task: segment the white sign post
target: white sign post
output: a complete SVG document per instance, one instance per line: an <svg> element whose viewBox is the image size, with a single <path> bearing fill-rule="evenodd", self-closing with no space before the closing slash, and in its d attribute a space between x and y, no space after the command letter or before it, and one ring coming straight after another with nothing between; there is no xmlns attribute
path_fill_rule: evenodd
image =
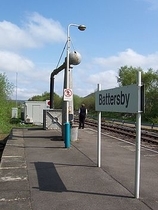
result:
<svg viewBox="0 0 158 210"><path fill-rule="evenodd" d="M141 110L140 112L141 106L141 72L139 71L137 76L138 90L138 111L136 115L136 152L135 156L136 154L135 161L135 198L139 198L140 184L140 158L141 142Z"/></svg>
<svg viewBox="0 0 158 210"><path fill-rule="evenodd" d="M98 112L98 125L97 140L97 166L100 167L101 165L101 112ZM99 84L98 84L98 91L102 90L101 89L101 85Z"/></svg>
<svg viewBox="0 0 158 210"><path fill-rule="evenodd" d="M142 96L141 73L142 72L138 71L138 84L135 84L107 90L101 90L100 91L101 87L98 83L98 90L95 94L95 110L98 111L98 120L97 151L97 164L99 168L101 164L101 111L115 112L132 113L136 113L136 147L135 168L135 193L134 193L136 198L139 198L140 178L140 159L141 137L141 112L143 111L144 105L144 96Z"/></svg>

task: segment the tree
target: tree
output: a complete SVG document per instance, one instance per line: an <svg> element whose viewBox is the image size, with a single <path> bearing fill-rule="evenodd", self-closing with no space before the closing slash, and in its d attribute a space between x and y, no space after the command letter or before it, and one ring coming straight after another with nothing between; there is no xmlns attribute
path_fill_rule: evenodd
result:
<svg viewBox="0 0 158 210"><path fill-rule="evenodd" d="M85 103L86 109L87 107L88 112L95 112L95 94L93 93L89 95L83 98L82 99L81 101L84 105Z"/></svg>
<svg viewBox="0 0 158 210"><path fill-rule="evenodd" d="M132 67L133 66L127 67L129 66L124 66L119 69L117 80L119 84L119 86L124 86L137 83L137 72L140 71L141 71L142 75L142 82L145 86L145 114L143 114L143 119L149 121L153 122L153 121L158 123L158 108L157 104L158 98L158 71L154 71L154 70L150 68L146 72L141 69L140 67L136 68Z"/></svg>
<svg viewBox="0 0 158 210"><path fill-rule="evenodd" d="M74 94L73 96L74 106L74 110L79 110L79 109L81 105L81 97L79 97L79 96Z"/></svg>
<svg viewBox="0 0 158 210"><path fill-rule="evenodd" d="M135 68L131 66L130 67L126 66L122 67L119 69L118 78L117 76L117 81L119 85L120 86L124 86L132 84L135 84L136 83L137 73L139 71L141 71L143 74L143 70L140 68Z"/></svg>
<svg viewBox="0 0 158 210"><path fill-rule="evenodd" d="M11 108L16 105L10 100L9 100L12 93L14 89L13 90L13 85L10 83L9 82L5 74L1 74L0 72L0 132L6 133L7 131L8 133L9 124L11 116Z"/></svg>
<svg viewBox="0 0 158 210"><path fill-rule="evenodd" d="M43 92L45 93L42 93L42 95L36 95L28 99L30 101L42 101L49 100L50 96L51 95L47 92Z"/></svg>
<svg viewBox="0 0 158 210"><path fill-rule="evenodd" d="M61 98L58 94L54 93L54 108L57 109L62 109L62 96Z"/></svg>
<svg viewBox="0 0 158 210"><path fill-rule="evenodd" d="M11 94L12 94L13 90L13 84L9 83L9 82L5 74L1 74L0 72L0 101L6 100L9 99Z"/></svg>

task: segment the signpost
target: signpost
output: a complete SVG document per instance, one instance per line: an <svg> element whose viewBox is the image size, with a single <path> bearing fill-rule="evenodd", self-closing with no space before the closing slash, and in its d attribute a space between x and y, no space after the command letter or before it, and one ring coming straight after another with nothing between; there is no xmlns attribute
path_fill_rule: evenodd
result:
<svg viewBox="0 0 158 210"><path fill-rule="evenodd" d="M50 100L46 100L46 107L49 108L50 108Z"/></svg>
<svg viewBox="0 0 158 210"><path fill-rule="evenodd" d="M67 88L69 89L64 89L64 101L71 101L72 100L72 96L73 94L72 89Z"/></svg>
<svg viewBox="0 0 158 210"><path fill-rule="evenodd" d="M144 86L141 85L141 73L142 72L138 71L137 80L137 84L134 84L107 90L100 90L100 86L98 84L98 90L95 94L95 110L98 111L98 129L97 150L98 158L97 163L98 161L98 167L100 167L101 163L101 117L100 112L104 111L113 112L134 113L136 113L136 145L135 166L135 198L139 198L140 176L140 159L141 137L141 114L144 110Z"/></svg>
<svg viewBox="0 0 158 210"><path fill-rule="evenodd" d="M98 111L119 112L130 113L136 113L139 111L141 111L140 109L138 110L138 85L134 84L133 85L125 86L117 88L107 90L97 91L95 94L95 110Z"/></svg>

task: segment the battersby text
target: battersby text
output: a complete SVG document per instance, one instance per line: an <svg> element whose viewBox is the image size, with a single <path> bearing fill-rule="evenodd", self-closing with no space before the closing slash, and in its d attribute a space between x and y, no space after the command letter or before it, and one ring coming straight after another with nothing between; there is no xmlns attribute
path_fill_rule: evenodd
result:
<svg viewBox="0 0 158 210"><path fill-rule="evenodd" d="M114 94L106 93L105 95L99 94L99 105L123 105L127 108L128 108L130 96L130 93L124 94L121 90L120 94Z"/></svg>

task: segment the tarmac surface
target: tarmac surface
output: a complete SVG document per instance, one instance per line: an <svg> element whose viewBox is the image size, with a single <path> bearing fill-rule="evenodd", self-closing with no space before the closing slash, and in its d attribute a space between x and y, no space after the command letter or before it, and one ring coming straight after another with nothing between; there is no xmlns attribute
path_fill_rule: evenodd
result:
<svg viewBox="0 0 158 210"><path fill-rule="evenodd" d="M140 199L134 198L135 174L135 145L127 143L126 141L111 137L107 132L107 135L102 135L101 168L97 167L97 134L94 130L87 128L79 130L79 137L78 141L73 141L70 148L66 148L62 139L61 134L58 130L46 130L35 128L28 129L13 129L8 140L3 153L0 169L0 209L7 210L98 210L158 210L158 153L151 150L147 150L141 147L141 168L140 191Z"/></svg>

